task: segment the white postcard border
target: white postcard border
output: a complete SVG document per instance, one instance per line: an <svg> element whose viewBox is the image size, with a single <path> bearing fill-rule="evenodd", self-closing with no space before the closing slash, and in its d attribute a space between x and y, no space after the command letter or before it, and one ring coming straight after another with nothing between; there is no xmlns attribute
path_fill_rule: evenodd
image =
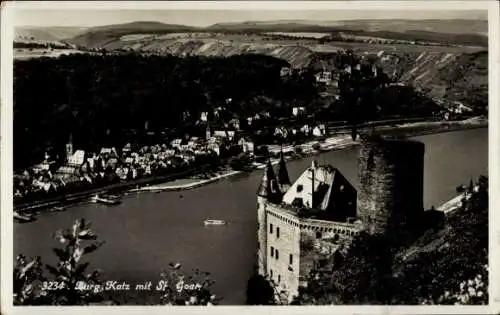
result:
<svg viewBox="0 0 500 315"><path fill-rule="evenodd" d="M498 87L500 87L499 22L500 13L496 1L307 1L169 1L159 2L151 1L140 2L130 1L117 2L69 1L23 1L3 3L1 14L1 137L0 171L1 181L0 199L1 203L1 302L1 314L55 314L68 311L72 314L137 313L165 314L165 312L177 314L209 313L218 314L255 314L406 314L488 314L500 312L500 241L499 215L494 208L500 204L500 169L497 164L500 159L499 146L500 142L499 125L500 120L499 95ZM489 306L282 306L259 307L247 306L187 307L135 306L81 307L12 307L13 234L12 145L13 63L13 12L24 8L46 10L74 9L79 10L93 9L112 10L120 9L135 10L161 9L168 10L305 10L324 10L328 9L345 10L479 10L488 10L489 30L489 159L490 203L489 220L490 302Z"/></svg>

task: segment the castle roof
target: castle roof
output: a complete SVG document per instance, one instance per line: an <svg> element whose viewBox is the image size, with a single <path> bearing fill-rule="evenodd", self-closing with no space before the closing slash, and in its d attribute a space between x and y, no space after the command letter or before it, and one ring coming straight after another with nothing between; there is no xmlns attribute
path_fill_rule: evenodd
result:
<svg viewBox="0 0 500 315"><path fill-rule="evenodd" d="M305 208L327 211L333 210L337 199L340 193L355 189L342 174L339 170L330 165L323 165L319 166L313 160L311 167L304 171L290 188L283 196L283 202L292 205L299 203Z"/></svg>
<svg viewBox="0 0 500 315"><path fill-rule="evenodd" d="M283 151L281 151L280 155L280 159L278 169L278 177L277 179L280 185L291 185L291 183L284 158Z"/></svg>
<svg viewBox="0 0 500 315"><path fill-rule="evenodd" d="M262 197L268 198L272 198L279 194L280 194L276 177L271 163L269 159L268 161L261 182L259 186L257 194Z"/></svg>

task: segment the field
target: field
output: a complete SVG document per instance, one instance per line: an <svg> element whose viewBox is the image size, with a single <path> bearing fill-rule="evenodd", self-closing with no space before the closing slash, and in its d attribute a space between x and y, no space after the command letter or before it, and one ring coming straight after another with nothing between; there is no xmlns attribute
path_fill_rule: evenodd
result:
<svg viewBox="0 0 500 315"><path fill-rule="evenodd" d="M266 32L265 35L279 35L284 36L295 37L312 38L317 39L330 35L329 33L322 33L304 32Z"/></svg>

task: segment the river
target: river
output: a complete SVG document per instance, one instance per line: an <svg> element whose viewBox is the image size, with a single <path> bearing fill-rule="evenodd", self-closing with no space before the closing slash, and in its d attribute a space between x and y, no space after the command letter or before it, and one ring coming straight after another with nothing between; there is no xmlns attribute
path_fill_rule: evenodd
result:
<svg viewBox="0 0 500 315"><path fill-rule="evenodd" d="M64 212L40 215L36 222L14 225L14 255L21 253L31 256L41 256L46 264L55 262L51 248L59 246L51 236L57 229L69 227L79 217L93 222L92 228L106 244L94 253L90 254L91 267L102 269L104 279L128 281L133 284L147 281L158 282L160 270L167 268L169 262L181 262L187 272L192 268L198 268L211 273L211 278L215 280L214 293L223 297L221 304L244 304L246 283L252 271L256 246L256 191L263 171L257 171L251 174L228 179L189 191L133 194L124 197L122 205L110 207L93 204L75 206ZM488 128L484 128L429 135L414 138L426 143L424 204L428 208L433 205L439 205L456 195L455 188L460 184L468 184L469 179L488 174ZM344 150L324 153L314 158L320 163L329 163L338 168L354 186L358 185L356 164L358 148L350 148ZM289 162L288 167L292 182L311 162L311 158ZM225 226L204 227L203 220L208 218L221 219L230 222ZM135 296L147 299L148 292L133 291L127 294L133 301Z"/></svg>

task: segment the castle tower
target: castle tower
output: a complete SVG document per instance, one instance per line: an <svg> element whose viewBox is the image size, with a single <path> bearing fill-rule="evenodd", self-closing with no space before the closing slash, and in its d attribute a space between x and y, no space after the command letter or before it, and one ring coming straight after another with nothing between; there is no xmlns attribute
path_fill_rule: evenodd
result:
<svg viewBox="0 0 500 315"><path fill-rule="evenodd" d="M280 156L280 162L279 162L277 179L280 186L282 192L284 193L290 188L291 184L291 183L284 158L283 151L281 151Z"/></svg>
<svg viewBox="0 0 500 315"><path fill-rule="evenodd" d="M257 252L258 274L263 276L267 275L267 223L266 210L269 202L274 202L281 195L278 189L275 175L270 161L268 161L266 168L259 187L257 193L258 208L257 212L258 218L258 248Z"/></svg>
<svg viewBox="0 0 500 315"><path fill-rule="evenodd" d="M73 145L72 134L70 134L69 137L68 141L66 145L66 153L65 158L67 162L69 159L73 154Z"/></svg>
<svg viewBox="0 0 500 315"><path fill-rule="evenodd" d="M411 224L418 221L419 217L423 212L423 186L425 145L420 142L407 140L385 139L374 135L362 137L358 163L358 173L360 184L357 203L358 207L358 215L368 232L372 234L411 228Z"/></svg>
<svg viewBox="0 0 500 315"><path fill-rule="evenodd" d="M207 120L206 133L206 140L209 140L211 137L211 133L210 124Z"/></svg>

